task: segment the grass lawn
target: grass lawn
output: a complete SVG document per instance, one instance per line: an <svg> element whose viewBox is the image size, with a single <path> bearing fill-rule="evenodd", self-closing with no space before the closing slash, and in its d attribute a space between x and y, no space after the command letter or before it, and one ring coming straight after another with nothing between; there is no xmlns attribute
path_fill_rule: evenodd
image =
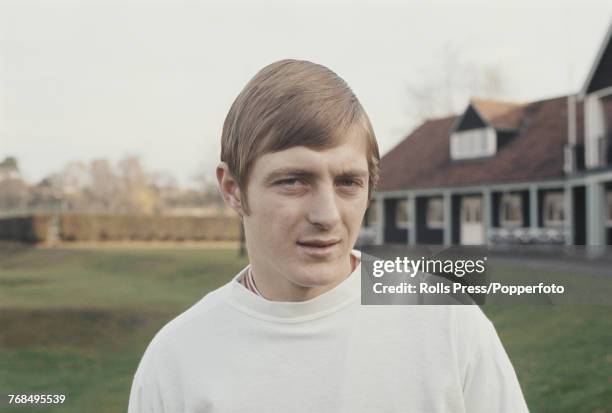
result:
<svg viewBox="0 0 612 413"><path fill-rule="evenodd" d="M126 410L132 377L145 347L160 327L196 302L209 291L227 282L246 262L234 249L157 247L153 248L119 247L115 248L41 249L0 243L0 412L122 412ZM487 305L483 309L495 324L513 363L532 412L612 412L612 308L608 306ZM69 399L61 406L26 407L8 406L9 393L65 394ZM525 269L508 265L502 271L525 273Z"/></svg>

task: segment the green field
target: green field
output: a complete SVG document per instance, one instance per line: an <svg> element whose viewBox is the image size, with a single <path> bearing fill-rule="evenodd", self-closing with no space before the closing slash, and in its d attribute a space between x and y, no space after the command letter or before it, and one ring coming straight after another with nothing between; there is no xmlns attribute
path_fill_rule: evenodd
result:
<svg viewBox="0 0 612 413"><path fill-rule="evenodd" d="M49 249L29 248L12 244L2 244L0 251L0 412L124 412L126 408L132 378L145 347L160 327L193 304L209 291L221 285L247 263L235 250L161 247L157 248ZM612 308L608 306L498 306L484 306L485 311L494 323L516 370L531 412L612 412ZM68 400L62 406L28 407L8 406L7 395L12 393L67 394ZM502 271L509 273L519 271L524 275L526 269L507 266Z"/></svg>

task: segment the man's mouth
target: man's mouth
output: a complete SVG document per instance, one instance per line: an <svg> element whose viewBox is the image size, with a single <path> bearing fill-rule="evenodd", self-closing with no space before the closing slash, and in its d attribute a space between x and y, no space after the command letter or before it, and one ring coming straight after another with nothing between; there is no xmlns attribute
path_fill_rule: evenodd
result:
<svg viewBox="0 0 612 413"><path fill-rule="evenodd" d="M310 239L308 240L298 241L297 244L300 251L310 257L319 259L331 257L334 252L340 244L341 239Z"/></svg>
<svg viewBox="0 0 612 413"><path fill-rule="evenodd" d="M303 246L315 248L324 248L332 246L340 242L340 240L338 239L327 239L329 240L321 239L313 239L315 240L311 240L299 241L297 243L298 245Z"/></svg>

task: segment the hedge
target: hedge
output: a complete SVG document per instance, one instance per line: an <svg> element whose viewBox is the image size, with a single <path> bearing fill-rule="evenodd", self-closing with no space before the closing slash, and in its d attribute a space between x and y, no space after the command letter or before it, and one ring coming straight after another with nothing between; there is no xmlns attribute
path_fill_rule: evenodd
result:
<svg viewBox="0 0 612 413"><path fill-rule="evenodd" d="M0 239L34 243L47 241L49 232L48 230L52 220L52 216L48 215L36 215L30 216L4 218L0 218Z"/></svg>
<svg viewBox="0 0 612 413"><path fill-rule="evenodd" d="M57 217L58 231L57 235L60 240L67 241L103 241L108 240L173 241L196 240L240 240L240 220L236 217L217 216L211 217L173 216L140 216L118 215L63 214ZM24 217L0 219L0 239L4 239L29 242L43 242L51 239L53 217L49 215L34 215Z"/></svg>

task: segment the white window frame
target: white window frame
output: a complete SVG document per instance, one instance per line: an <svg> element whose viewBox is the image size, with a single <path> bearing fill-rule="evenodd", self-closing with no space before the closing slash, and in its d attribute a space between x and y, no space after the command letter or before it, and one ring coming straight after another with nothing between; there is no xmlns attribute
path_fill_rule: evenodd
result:
<svg viewBox="0 0 612 413"><path fill-rule="evenodd" d="M544 194L543 207L543 222L545 227L559 227L564 225L565 221L566 214L565 209L565 198L563 192L549 192ZM553 216L549 216L548 212L551 205L552 203L553 210ZM560 219L559 214L563 214Z"/></svg>
<svg viewBox="0 0 612 413"><path fill-rule="evenodd" d="M520 194L512 193L503 193L500 201L499 216L500 226L505 227L521 227L523 223L523 217L522 198ZM506 211L508 207L513 208L518 208L518 217L517 219L506 219Z"/></svg>
<svg viewBox="0 0 612 413"><path fill-rule="evenodd" d="M440 229L444 228L444 203L442 197L435 197L433 198L428 198L426 208L426 224L429 229ZM439 218L432 215L439 213Z"/></svg>
<svg viewBox="0 0 612 413"><path fill-rule="evenodd" d="M495 155L497 147L497 140L496 131L490 127L486 127L454 132L451 136L450 149L450 154L451 158L456 160L485 157Z"/></svg>

